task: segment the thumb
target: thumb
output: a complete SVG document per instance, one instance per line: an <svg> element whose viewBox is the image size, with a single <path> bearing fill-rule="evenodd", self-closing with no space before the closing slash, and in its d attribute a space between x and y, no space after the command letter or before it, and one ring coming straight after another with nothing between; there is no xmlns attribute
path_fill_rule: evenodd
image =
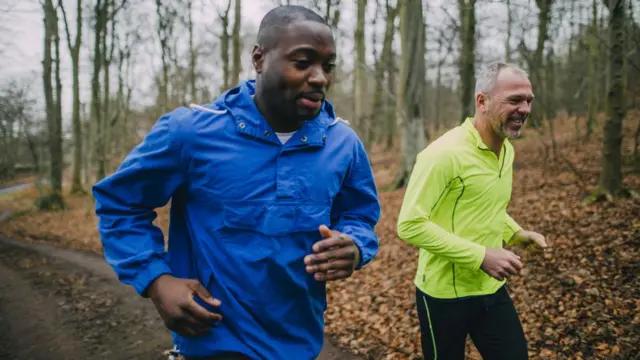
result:
<svg viewBox="0 0 640 360"><path fill-rule="evenodd" d="M320 225L319 230L319 231L323 238L330 238L332 237L332 233L330 229L325 225Z"/></svg>
<svg viewBox="0 0 640 360"><path fill-rule="evenodd" d="M544 236L541 236L541 237L537 239L538 245L543 248L546 248L547 246L546 240Z"/></svg>
<svg viewBox="0 0 640 360"><path fill-rule="evenodd" d="M193 289L196 294L204 301L208 304L212 306L217 307L221 305L221 304L220 300L214 298L200 282L198 282L194 287Z"/></svg>

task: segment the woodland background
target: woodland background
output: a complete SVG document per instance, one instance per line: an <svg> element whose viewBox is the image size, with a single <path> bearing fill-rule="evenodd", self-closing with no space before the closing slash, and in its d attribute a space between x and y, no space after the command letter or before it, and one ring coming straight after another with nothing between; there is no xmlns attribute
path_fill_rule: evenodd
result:
<svg viewBox="0 0 640 360"><path fill-rule="evenodd" d="M349 280L330 284L326 332L347 350L374 359L419 358L419 333L412 282L418 251L398 240L395 231L396 218L416 154L435 138L473 114L475 74L480 65L497 59L517 63L529 72L536 98L523 138L514 141L516 156L513 200L508 211L524 226L546 234L553 247L543 253L524 253L526 271L509 282L525 327L532 358L638 358L640 345L640 203L637 193L640 182L640 3L632 0L422 0L302 0L289 2L308 6L318 11L334 29L339 55L334 84L328 96L342 118L348 119L369 150L383 204L383 217L377 229L382 246L376 261ZM216 0L54 0L26 1L6 0L0 6L0 144L0 187L16 189L0 196L0 209L11 214L0 230L5 236L101 253L89 186L115 170L125 155L138 143L161 114L181 105L208 103L243 79L253 78L250 56L259 20L278 1ZM167 229L167 207L159 209L158 224Z"/></svg>

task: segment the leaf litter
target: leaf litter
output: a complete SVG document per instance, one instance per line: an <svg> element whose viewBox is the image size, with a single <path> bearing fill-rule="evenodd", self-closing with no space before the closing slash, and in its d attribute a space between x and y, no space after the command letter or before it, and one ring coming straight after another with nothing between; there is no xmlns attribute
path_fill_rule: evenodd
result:
<svg viewBox="0 0 640 360"><path fill-rule="evenodd" d="M514 141L516 152L513 195L508 211L523 227L545 234L552 247L544 251L532 252L511 249L522 256L525 267L520 275L508 279L509 288L527 336L530 359L623 359L640 358L640 230L640 201L636 198L622 199L612 203L597 202L583 207L579 202L597 186L602 153L602 136L599 131L588 141L575 139L573 121L565 120L556 124L557 156L553 156L546 127L544 136L528 128L521 139ZM413 284L418 250L396 238L396 221L404 193L403 189L381 192L382 216L376 230L380 238L380 251L375 260L349 279L328 284L328 308L326 314L326 332L334 337L340 346L369 359L421 359L419 326L415 304L415 288ZM91 198L68 196L69 210L62 212L25 212L0 226L0 234L27 241L43 242L102 254L102 248L98 236ZM398 162L395 153L374 148L371 157L380 189L391 183ZM633 149L634 124L628 120L623 125L623 159L628 159ZM22 191L22 201L13 199L9 205L0 198L0 209L30 210L24 199L35 199L35 190ZM640 187L640 175L625 163L624 187L638 191ZM166 231L168 224L168 205L158 210L157 224ZM467 349L468 359L481 359L469 339Z"/></svg>

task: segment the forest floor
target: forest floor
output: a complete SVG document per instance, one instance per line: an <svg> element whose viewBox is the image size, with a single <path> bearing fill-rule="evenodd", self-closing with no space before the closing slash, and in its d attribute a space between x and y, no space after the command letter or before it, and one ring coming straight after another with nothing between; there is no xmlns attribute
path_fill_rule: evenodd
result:
<svg viewBox="0 0 640 360"><path fill-rule="evenodd" d="M525 131L522 138L513 142L516 149L513 196L508 212L524 227L545 234L552 247L543 252L529 253L514 249L523 258L525 270L509 280L509 287L527 335L530 359L640 359L640 215L640 199L633 198L582 205L583 197L596 188L602 156L602 134L598 131L588 140L576 139L573 120L557 119L555 128L556 152L552 150L549 129ZM124 294L129 288L93 278L74 267L42 264L52 260L38 252L2 242L0 246L0 272L8 274L0 285L0 316L19 316L34 311L32 306L9 311L4 308L10 299L34 298L32 304L40 313L59 314L66 311L75 314L61 324L52 317L39 322L41 329L22 324L16 329L0 329L0 349L21 346L15 334L32 337L49 329L57 336L35 346L78 349L95 355L115 351L101 344L102 339L123 339L116 349L132 348L130 358L154 358L145 354L161 354L169 342L168 333L153 329L160 319L137 304L125 310L104 304L130 301ZM415 305L413 279L417 262L417 250L396 238L396 222L404 190L381 191L382 217L376 231L380 237L380 252L374 261L349 279L328 284L327 334L342 348L368 359L420 359L420 334ZM102 250L97 232L93 204L89 197L71 196L67 198L68 210L59 212L37 212L32 210L37 188L29 188L0 196L0 213L10 214L0 226L0 234L23 244L80 250L99 262ZM633 136L640 114L630 114L623 131L624 187L640 192L640 174L630 161L633 148ZM392 182L397 163L397 152L373 148L371 153L378 186L384 190ZM168 223L168 207L158 210L157 224L166 230ZM95 333L87 319L105 325L109 332L102 334ZM470 359L480 359L470 341L467 349ZM8 283L15 291L6 291ZM81 346L83 341L95 345Z"/></svg>

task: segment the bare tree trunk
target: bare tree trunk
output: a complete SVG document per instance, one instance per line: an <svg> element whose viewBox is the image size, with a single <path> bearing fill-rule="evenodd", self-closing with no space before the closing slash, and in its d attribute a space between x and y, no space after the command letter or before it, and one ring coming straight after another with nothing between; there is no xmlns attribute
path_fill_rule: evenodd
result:
<svg viewBox="0 0 640 360"><path fill-rule="evenodd" d="M110 34L107 26L105 27L103 44L104 46L104 66L104 80L103 84L104 88L103 117L103 127L102 131L103 137L104 155L105 153L104 164L105 172L110 170L110 163L113 150L112 137L112 130L115 120L112 109L111 98L111 69L114 56L116 41L116 20L115 16L116 8L115 0L110 0ZM110 41L107 41L107 37L110 37Z"/></svg>
<svg viewBox="0 0 640 360"><path fill-rule="evenodd" d="M365 55L365 41L364 37L365 23L364 17L366 12L367 0L358 0L357 5L356 24L354 36L356 55L354 66L354 125L358 132L365 134L364 139L365 146L369 146L369 140L366 135L367 133L365 121L365 108L363 103L364 99L366 62Z"/></svg>
<svg viewBox="0 0 640 360"><path fill-rule="evenodd" d="M51 184L53 192L56 196L62 197L62 189L64 162L63 154L62 123L62 86L61 75L60 42L58 18L57 11L52 12L52 21L54 21L54 25L52 25L54 39L55 61L55 115L53 125L53 134L49 136L50 142L51 169L52 175Z"/></svg>
<svg viewBox="0 0 640 360"><path fill-rule="evenodd" d="M82 24L83 20L82 13L82 0L76 0L76 26L75 39L72 43L71 34L65 10L63 5L63 1L59 0L58 5L62 11L66 33L67 41L72 61L72 88L73 94L72 117L73 139L74 146L73 153L73 162L72 181L70 193L79 194L84 193L81 176L82 166L82 136L80 114L80 100L79 63L82 38Z"/></svg>
<svg viewBox="0 0 640 360"><path fill-rule="evenodd" d="M546 90L543 79L544 79L543 66L543 53L548 34L548 26L551 6L554 0L536 0L536 3L539 9L538 20L538 35L536 49L533 58L533 62L531 65L534 83L533 85L537 93L544 93ZM546 105L543 100L541 111L531 113L532 124L536 129L541 125L542 115L544 113Z"/></svg>
<svg viewBox="0 0 640 360"><path fill-rule="evenodd" d="M388 150L392 148L394 143L394 136L398 134L397 120L396 118L397 114L396 105L396 100L390 98L384 102L385 106L385 113L387 120L387 134L386 149ZM391 96L397 98L396 63L395 57L391 56L389 62L389 66L387 78L387 87L391 93Z"/></svg>
<svg viewBox="0 0 640 360"><path fill-rule="evenodd" d="M199 101L197 93L196 83L197 79L196 68L197 64L197 53L196 48L194 42L194 34L193 11L193 1L189 0L187 3L187 8L188 14L187 21L187 25L189 37L189 74L190 94L190 98L192 103L198 103Z"/></svg>
<svg viewBox="0 0 640 360"><path fill-rule="evenodd" d="M410 177L418 152L425 147L425 137L423 116L424 112L425 52L425 24L423 18L422 0L406 0L403 5L400 12L401 42L402 55L401 55L400 78L397 90L397 118L400 134L402 161L393 188L404 187Z"/></svg>
<svg viewBox="0 0 640 360"><path fill-rule="evenodd" d="M242 50L241 48L242 46L240 37L241 23L241 0L235 0L234 19L234 23L232 36L233 48L232 74L231 81L231 86L236 86L239 84L240 74L242 70L242 67L240 54Z"/></svg>
<svg viewBox="0 0 640 360"><path fill-rule="evenodd" d="M397 11L394 7L390 6L390 1L386 0L385 31L383 41L383 47L375 68L376 76L375 74L376 84L374 92L372 123L377 127L386 129L381 132L388 137L393 137L393 133L389 134L389 129L383 126L389 116L385 112L386 104L391 96L388 87L388 82L385 81L385 73L387 73L387 79L393 70L392 61L392 46L395 28L394 24ZM391 128L395 130L395 121Z"/></svg>
<svg viewBox="0 0 640 360"><path fill-rule="evenodd" d="M462 24L461 29L461 35L462 49L460 59L461 102L461 123L467 117L473 114L473 99L475 76L475 27L476 23L475 18L475 0L459 0L460 19Z"/></svg>
<svg viewBox="0 0 640 360"><path fill-rule="evenodd" d="M59 37L57 12L52 0L47 0L43 3L45 32L44 41L43 82L45 97L48 134L48 147L49 153L51 194L47 195L41 195L37 202L37 206L41 209L60 208L64 207L62 196L62 149L61 126L61 87L59 63ZM55 60L51 52L55 50ZM55 97L54 94L54 81L55 83Z"/></svg>
<svg viewBox="0 0 640 360"><path fill-rule="evenodd" d="M507 14L507 36L505 44L505 56L506 62L510 63L512 59L511 48L511 43L512 23L513 21L510 0L506 0Z"/></svg>
<svg viewBox="0 0 640 360"><path fill-rule="evenodd" d="M610 28L609 39L610 43L608 72L610 80L608 89L607 116L604 126L602 169L599 180L599 188L594 194L596 199L603 195L610 201L617 197L628 196L629 192L622 187L622 156L621 152L622 138L622 122L626 115L625 100L623 90L623 71L625 40L625 0L607 0L606 4L610 12L609 28Z"/></svg>
<svg viewBox="0 0 640 360"><path fill-rule="evenodd" d="M103 37L103 32L106 31L107 13L107 7L106 0L96 0L94 11L95 20L94 37L93 71L91 83L91 119L93 123L93 141L96 166L96 181L100 180L106 176L106 170L104 167L104 155L103 137L101 132L103 128L102 107L100 84L100 75L102 70L103 60L103 47L102 43Z"/></svg>
<svg viewBox="0 0 640 360"><path fill-rule="evenodd" d="M434 119L434 123L435 127L439 130L442 126L440 118L441 97L442 77L442 68L444 61L444 59L438 61L436 78L435 93L435 99L433 107L435 112ZM438 42L438 53L441 54L443 46L443 39L439 37Z"/></svg>
<svg viewBox="0 0 640 360"><path fill-rule="evenodd" d="M595 124L595 120L597 105L596 106L597 88L596 62L598 54L597 41L597 5L596 0L592 0L592 20L589 35L589 45L588 68L587 76L589 80L588 98L587 107L586 138L588 139L593 132L593 128Z"/></svg>
<svg viewBox="0 0 640 360"><path fill-rule="evenodd" d="M173 28L175 17L175 12L171 5L169 5L161 0L156 0L157 32L161 48L162 77L160 87L159 102L158 107L160 112L163 113L170 107L169 91L169 83L170 61L172 57L170 41L173 33Z"/></svg>
<svg viewBox="0 0 640 360"><path fill-rule="evenodd" d="M230 82L230 68L229 49L230 35L228 30L229 22L229 14L231 6L231 0L227 0L227 6L224 12L219 12L218 14L220 21L222 29L220 36L220 55L222 62L223 79L223 83L219 92L223 92L227 90L231 87Z"/></svg>

